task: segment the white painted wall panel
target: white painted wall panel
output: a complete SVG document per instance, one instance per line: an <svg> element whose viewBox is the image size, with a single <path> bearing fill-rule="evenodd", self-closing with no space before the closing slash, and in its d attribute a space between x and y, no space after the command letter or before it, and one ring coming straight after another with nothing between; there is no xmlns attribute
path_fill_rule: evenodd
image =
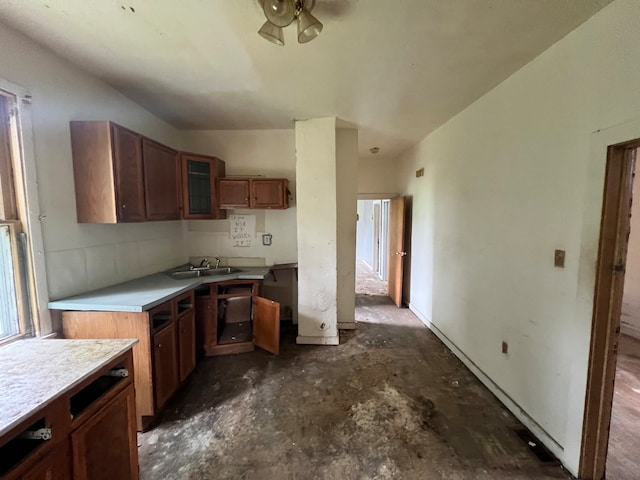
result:
<svg viewBox="0 0 640 480"><path fill-rule="evenodd" d="M606 129L640 118L640 28L640 3L630 0L618 0L422 141L402 156L404 192L412 197L411 307L440 331L508 397L518 405L518 414L545 435L545 440L573 474L577 471L581 434L593 294L593 283L605 157L597 139ZM553 267L553 249L567 250L566 269ZM509 342L509 354L501 354L501 341ZM415 178L415 170L425 167L425 177Z"/></svg>
<svg viewBox="0 0 640 480"><path fill-rule="evenodd" d="M292 130L279 130L205 131L183 131L183 142L187 151L217 156L226 162L226 175L261 175L267 177L280 177L289 179L289 188L292 192L288 210L228 210L229 214L242 213L256 216L256 237L254 247L233 247L229 237L229 220L192 221L187 223L186 239L189 256L248 257L264 258L266 264L297 262L296 217L296 177L295 134ZM272 246L262 246L262 233L272 233Z"/></svg>
<svg viewBox="0 0 640 480"><path fill-rule="evenodd" d="M0 24L0 77L29 91L33 101L30 107L37 174L44 245L44 260L40 257L36 261L46 261L49 297L53 299L83 292L91 288L125 280L186 261L186 256L182 246L182 227L180 222L160 222L139 224L95 225L77 224L69 127L69 120L111 120L176 148L180 147L180 133L101 81L4 26ZM176 248L162 248L146 252L140 269L112 269L122 259L138 255L141 242L153 243L167 241Z"/></svg>

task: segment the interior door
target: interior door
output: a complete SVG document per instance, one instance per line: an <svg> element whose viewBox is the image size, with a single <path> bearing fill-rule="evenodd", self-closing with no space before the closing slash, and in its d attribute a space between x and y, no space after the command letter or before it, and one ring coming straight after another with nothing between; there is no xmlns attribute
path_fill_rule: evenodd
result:
<svg viewBox="0 0 640 480"><path fill-rule="evenodd" d="M253 298L253 329L254 345L276 355L279 355L280 326L280 303L257 296Z"/></svg>
<svg viewBox="0 0 640 480"><path fill-rule="evenodd" d="M388 289L388 295L399 308L402 302L403 272L403 265L406 252L404 249L404 233L405 227L404 223L405 213L405 197L399 197L391 199L390 204L389 248Z"/></svg>

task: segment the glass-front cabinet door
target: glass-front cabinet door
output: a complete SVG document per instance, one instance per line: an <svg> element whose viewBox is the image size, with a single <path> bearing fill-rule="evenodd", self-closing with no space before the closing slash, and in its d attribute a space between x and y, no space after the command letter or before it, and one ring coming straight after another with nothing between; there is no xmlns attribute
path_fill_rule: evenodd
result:
<svg viewBox="0 0 640 480"><path fill-rule="evenodd" d="M216 188L216 180L224 176L224 162L220 159L192 154L182 154L183 182L183 200L184 208L183 217L194 219L215 219L226 218L226 211L219 209Z"/></svg>

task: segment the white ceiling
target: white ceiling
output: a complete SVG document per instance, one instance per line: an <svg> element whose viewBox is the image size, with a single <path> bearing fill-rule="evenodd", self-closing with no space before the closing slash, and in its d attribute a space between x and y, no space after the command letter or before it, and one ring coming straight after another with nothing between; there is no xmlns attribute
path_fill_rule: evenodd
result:
<svg viewBox="0 0 640 480"><path fill-rule="evenodd" d="M598 11L612 0L318 0L313 12L325 25L320 37L304 45L296 43L295 24L285 29L285 48L271 44L256 34L265 19L256 0L0 0L0 20L111 84L161 118L181 129L258 129L293 128L292 120L334 115L360 129L360 155L369 155L369 147L380 146L380 156L391 157L416 143Z"/></svg>

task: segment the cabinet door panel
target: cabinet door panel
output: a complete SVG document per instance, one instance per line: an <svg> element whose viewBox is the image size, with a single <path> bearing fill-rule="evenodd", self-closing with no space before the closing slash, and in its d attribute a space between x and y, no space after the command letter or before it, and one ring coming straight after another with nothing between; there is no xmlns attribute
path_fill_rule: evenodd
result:
<svg viewBox="0 0 640 480"><path fill-rule="evenodd" d="M184 205L183 218L192 219L219 219L226 218L226 212L219 209L217 195L217 179L223 177L225 173L225 162L217 158L183 153L181 156L183 201Z"/></svg>
<svg viewBox="0 0 640 480"><path fill-rule="evenodd" d="M116 396L106 407L88 420L71 434L71 440L73 459L73 480L138 480L138 468L137 445L135 426L135 404L133 387L129 387Z"/></svg>
<svg viewBox="0 0 640 480"><path fill-rule="evenodd" d="M144 170L144 180L146 212L146 219L151 221L164 220L175 220L180 218L180 174L177 156L177 152L158 143L145 138L142 142L142 150Z"/></svg>
<svg viewBox="0 0 640 480"><path fill-rule="evenodd" d="M286 180L280 179L251 179L251 207L268 209L272 208L277 209L283 209L288 207L286 188Z"/></svg>
<svg viewBox="0 0 640 480"><path fill-rule="evenodd" d="M224 178L218 180L218 190L219 204L220 208L250 208L250 198L249 179L234 179Z"/></svg>
<svg viewBox="0 0 640 480"><path fill-rule="evenodd" d="M144 221L145 215L142 156L141 149L141 136L112 123L112 135L117 204L117 212L119 221L127 222Z"/></svg>
<svg viewBox="0 0 640 480"><path fill-rule="evenodd" d="M178 384L178 380L176 346L175 329L173 323L154 335L153 355L154 359L153 369L155 398L156 408L161 409L174 392Z"/></svg>
<svg viewBox="0 0 640 480"><path fill-rule="evenodd" d="M260 297L254 297L253 302L253 328L254 344L259 347L267 351L277 355L279 354L280 326L280 304L271 300Z"/></svg>
<svg viewBox="0 0 640 480"><path fill-rule="evenodd" d="M178 320L178 332L179 354L179 364L180 382L184 381L193 370L196 364L195 345L195 318L193 312L192 312L182 317Z"/></svg>

